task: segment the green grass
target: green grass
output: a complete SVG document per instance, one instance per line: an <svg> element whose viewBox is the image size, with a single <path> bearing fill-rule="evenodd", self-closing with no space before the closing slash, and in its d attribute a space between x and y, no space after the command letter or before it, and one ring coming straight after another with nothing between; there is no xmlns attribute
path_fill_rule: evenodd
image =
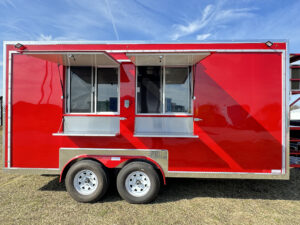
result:
<svg viewBox="0 0 300 225"><path fill-rule="evenodd" d="M107 195L99 202L92 204L86 204L78 203L71 199L65 189L64 184L59 184L57 176L19 175L15 175L0 172L0 224L109 224L144 224L220 224L300 224L300 169L292 169L290 181L251 180L212 180L190 179L167 179L168 186L163 189L155 202L145 205L135 205L129 204L120 198L114 185L110 189Z"/></svg>

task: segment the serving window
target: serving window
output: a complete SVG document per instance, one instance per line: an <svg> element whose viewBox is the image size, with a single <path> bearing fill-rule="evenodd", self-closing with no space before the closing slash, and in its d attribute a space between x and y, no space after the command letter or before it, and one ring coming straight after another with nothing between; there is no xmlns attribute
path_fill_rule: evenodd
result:
<svg viewBox="0 0 300 225"><path fill-rule="evenodd" d="M190 114L192 113L192 98L191 94L192 84L192 71L191 66L174 67L152 66L137 66L137 88L136 86L137 93L137 113L140 114Z"/></svg>
<svg viewBox="0 0 300 225"><path fill-rule="evenodd" d="M105 114L110 113L115 114L119 112L119 72L118 68L100 68L80 66L69 66L68 69L68 74L66 82L67 86L66 93L66 113L94 113Z"/></svg>
<svg viewBox="0 0 300 225"><path fill-rule="evenodd" d="M137 74L136 87L136 102L135 137L183 137L198 138L194 133L193 102L193 66L211 54L208 52L200 52L196 53L188 52L176 52L170 53L164 52L154 53L139 52L135 53L127 53L128 58L136 65Z"/></svg>
<svg viewBox="0 0 300 225"><path fill-rule="evenodd" d="M192 97L192 66L137 66L137 78L136 97L137 116L135 120L135 136L146 137L197 137L193 135ZM175 116L177 115L182 115L179 117Z"/></svg>

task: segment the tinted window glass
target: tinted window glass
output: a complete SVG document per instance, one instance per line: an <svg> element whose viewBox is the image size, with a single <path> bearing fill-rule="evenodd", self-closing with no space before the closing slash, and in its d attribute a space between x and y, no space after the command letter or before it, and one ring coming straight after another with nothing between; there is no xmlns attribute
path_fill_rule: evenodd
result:
<svg viewBox="0 0 300 225"><path fill-rule="evenodd" d="M300 68L292 68L291 71L291 78L294 79L300 79Z"/></svg>
<svg viewBox="0 0 300 225"><path fill-rule="evenodd" d="M186 68L182 68L178 67L179 68L172 68L169 67L165 68L165 111L168 112L182 112L189 113L191 112L190 107L190 87L189 70L186 66Z"/></svg>
<svg viewBox="0 0 300 225"><path fill-rule="evenodd" d="M118 110L118 69L114 68L98 68L97 73L97 112L117 112Z"/></svg>
<svg viewBox="0 0 300 225"><path fill-rule="evenodd" d="M91 107L92 101L91 103L92 97L91 99L92 79L92 72L91 67L71 67L70 70L70 112L91 112Z"/></svg>
<svg viewBox="0 0 300 225"><path fill-rule="evenodd" d="M300 81L290 81L292 82L291 85L292 90L299 90L300 88Z"/></svg>
<svg viewBox="0 0 300 225"><path fill-rule="evenodd" d="M137 95L137 109L138 113L161 113L162 111L162 70L160 66L139 66L138 68L138 72Z"/></svg>

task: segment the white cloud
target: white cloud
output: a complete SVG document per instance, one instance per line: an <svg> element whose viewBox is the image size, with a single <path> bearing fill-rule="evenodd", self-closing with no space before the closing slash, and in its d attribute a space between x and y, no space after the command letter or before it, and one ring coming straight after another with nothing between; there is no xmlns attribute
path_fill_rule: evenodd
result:
<svg viewBox="0 0 300 225"><path fill-rule="evenodd" d="M184 36L191 34L202 28L206 26L211 18L210 17L213 11L213 5L207 5L204 9L201 18L191 22L186 25L177 25L179 24L174 25L176 31L171 35L171 39L174 40L176 40L181 37Z"/></svg>
<svg viewBox="0 0 300 225"><path fill-rule="evenodd" d="M256 15L252 12L258 9L256 8L241 8L239 9L231 9L221 10L217 13L216 14L215 20L218 21L223 21L223 22L235 19L249 17Z"/></svg>
<svg viewBox="0 0 300 225"><path fill-rule="evenodd" d="M47 35L41 34L40 35L37 39L39 41L49 41L53 40L52 36L51 35Z"/></svg>
<svg viewBox="0 0 300 225"><path fill-rule="evenodd" d="M202 41L200 40L204 40L211 36L211 33L206 33L208 34L200 34L196 36L196 39Z"/></svg>
<svg viewBox="0 0 300 225"><path fill-rule="evenodd" d="M254 16L253 11L257 10L257 8L227 8L225 9L222 3L216 5L207 5L204 9L201 17L189 22L185 25L181 24L177 24L173 25L175 31L172 33L171 38L173 40L177 40L182 37L190 35L198 31L203 30L209 30L210 32L219 28L223 26L227 23L235 20ZM197 40L201 40L201 37L205 39L209 36L201 36L197 35Z"/></svg>

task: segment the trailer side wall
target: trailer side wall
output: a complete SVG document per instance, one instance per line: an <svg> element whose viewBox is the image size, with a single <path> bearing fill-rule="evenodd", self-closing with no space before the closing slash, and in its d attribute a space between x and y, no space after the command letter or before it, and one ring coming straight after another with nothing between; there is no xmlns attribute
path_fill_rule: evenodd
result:
<svg viewBox="0 0 300 225"><path fill-rule="evenodd" d="M283 72L285 67L284 56L286 47L284 43L277 43L278 51L267 48L261 44L235 44L223 45L219 52L220 45L212 45L211 54L196 65L193 74L194 83L193 118L201 118L201 121L193 121L195 138L163 137L138 137L134 136L135 122L136 66L130 62L124 62L120 64L120 113L119 117L127 119L120 122L120 134L114 137L60 136L52 136L61 129L64 110L64 101L60 81L65 76L63 67L53 62L22 54L12 54L11 65L12 65L11 90L7 91L7 95L11 93L11 128L9 132L6 124L6 134L11 131L10 168L39 168L52 169L59 168L59 148L136 149L163 149L168 150L168 172L228 172L251 173L270 173L282 170L285 152L283 138L285 131L283 117L285 92L284 87L285 78ZM118 51L151 49L174 49L179 51L183 48L192 50L207 49L208 44L193 44L179 45L174 44L170 46L160 45L95 45L52 45L36 45L28 46L28 50L83 50L104 49ZM9 141L6 137L6 150L5 165L7 168L8 152L7 145ZM123 100L130 100L130 107L124 107ZM15 50L11 44L8 49Z"/></svg>

